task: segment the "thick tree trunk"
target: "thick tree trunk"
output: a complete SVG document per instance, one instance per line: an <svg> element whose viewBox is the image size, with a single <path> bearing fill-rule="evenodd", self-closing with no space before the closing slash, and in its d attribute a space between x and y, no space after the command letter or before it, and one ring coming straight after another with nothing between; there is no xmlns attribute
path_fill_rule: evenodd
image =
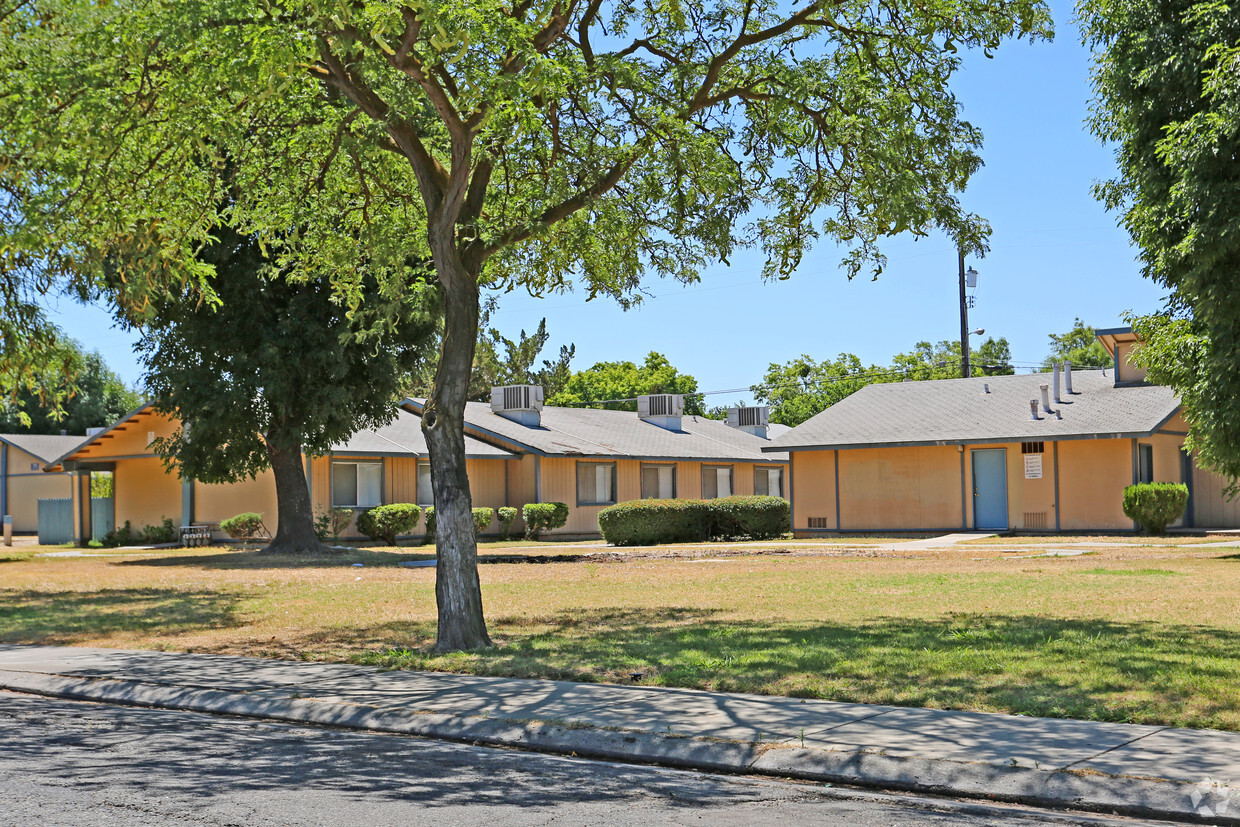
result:
<svg viewBox="0 0 1240 827"><path fill-rule="evenodd" d="M454 231L452 227L431 228L430 239L445 298L445 331L436 377L421 420L430 455L435 507L437 559L436 566L436 592L438 615L436 651L459 651L491 646L485 623L477 564L477 549L472 517L472 501L466 469L463 422L478 329L479 303L476 277L466 271L454 248Z"/></svg>
<svg viewBox="0 0 1240 827"><path fill-rule="evenodd" d="M267 554L329 554L332 550L318 540L314 532L312 504L302 462L301 446L299 440L286 438L274 430L268 434L267 448L276 486L278 517L277 530L271 541L260 553Z"/></svg>

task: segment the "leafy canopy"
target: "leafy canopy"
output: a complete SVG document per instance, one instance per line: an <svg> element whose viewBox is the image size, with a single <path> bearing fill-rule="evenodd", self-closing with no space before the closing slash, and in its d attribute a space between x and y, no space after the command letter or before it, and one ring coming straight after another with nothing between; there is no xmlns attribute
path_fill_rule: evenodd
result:
<svg viewBox="0 0 1240 827"><path fill-rule="evenodd" d="M1096 367L1110 366L1113 360L1097 337L1094 328L1085 324L1080 318L1076 318L1072 330L1062 334L1049 334L1050 352L1043 362L1042 368L1045 372L1051 370L1055 362L1070 362L1073 366Z"/></svg>
<svg viewBox="0 0 1240 827"><path fill-rule="evenodd" d="M697 380L691 375L680 373L664 355L651 351L641 366L631 362L600 362L585 370L573 373L558 393L547 397L547 405L581 407L599 407L607 409L637 411L637 396L653 394L680 394L685 396L685 413L689 415L704 415L703 398L698 392Z"/></svg>
<svg viewBox="0 0 1240 827"><path fill-rule="evenodd" d="M29 387L19 387L12 401L0 407L0 432L43 434L58 434L62 429L73 435L83 436L89 427L108 427L142 404L142 395L128 387L118 375L109 368L99 352L86 353L74 340L60 336L59 341L73 365L67 373L59 363L44 367L43 374L33 385L49 390L51 394L41 394Z"/></svg>
<svg viewBox="0 0 1240 827"><path fill-rule="evenodd" d="M1139 250L1145 275L1173 291L1163 316L1135 324L1148 343L1137 355L1151 381L1170 383L1179 394L1191 427L1189 442L1204 463L1235 479L1240 477L1240 387L1240 297L1240 232L1240 15L1235 4L1205 0L1082 0L1078 8L1085 42L1094 49L1092 131L1115 148L1118 176L1096 188L1099 199L1116 213Z"/></svg>

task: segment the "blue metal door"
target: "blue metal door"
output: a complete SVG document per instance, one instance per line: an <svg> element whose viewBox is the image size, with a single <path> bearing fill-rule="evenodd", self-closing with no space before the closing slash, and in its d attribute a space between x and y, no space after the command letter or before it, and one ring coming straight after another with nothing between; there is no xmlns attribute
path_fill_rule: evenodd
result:
<svg viewBox="0 0 1240 827"><path fill-rule="evenodd" d="M114 529L114 501L112 497L92 497L91 502L92 534L92 540L102 540L104 536Z"/></svg>
<svg viewBox="0 0 1240 827"><path fill-rule="evenodd" d="M41 545L56 545L73 541L73 516L72 499L63 499L41 499L37 500L38 524L38 540Z"/></svg>
<svg viewBox="0 0 1240 827"><path fill-rule="evenodd" d="M972 450L973 505L974 509L974 528L978 530L1008 529L1006 474L1006 449Z"/></svg>

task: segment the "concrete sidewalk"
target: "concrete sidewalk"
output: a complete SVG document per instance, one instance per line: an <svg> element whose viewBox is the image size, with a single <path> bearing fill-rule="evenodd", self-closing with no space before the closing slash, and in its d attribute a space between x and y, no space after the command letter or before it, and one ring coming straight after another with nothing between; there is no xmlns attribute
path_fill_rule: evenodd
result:
<svg viewBox="0 0 1240 827"><path fill-rule="evenodd" d="M452 740L729 772L765 774L896 789L1223 824L1240 824L1240 789L1232 812L1230 779L1240 779L1240 734L1235 733L829 702L675 689L481 677L441 673L385 672L369 667L205 655L60 647L0 646L0 689L103 702L210 712L416 735Z"/></svg>

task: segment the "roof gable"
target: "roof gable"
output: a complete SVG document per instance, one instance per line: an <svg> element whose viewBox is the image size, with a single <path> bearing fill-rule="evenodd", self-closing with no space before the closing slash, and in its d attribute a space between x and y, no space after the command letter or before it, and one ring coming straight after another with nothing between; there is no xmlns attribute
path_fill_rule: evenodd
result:
<svg viewBox="0 0 1240 827"><path fill-rule="evenodd" d="M0 441L31 455L46 464L78 446L87 440L87 436L64 435L0 434Z"/></svg>

